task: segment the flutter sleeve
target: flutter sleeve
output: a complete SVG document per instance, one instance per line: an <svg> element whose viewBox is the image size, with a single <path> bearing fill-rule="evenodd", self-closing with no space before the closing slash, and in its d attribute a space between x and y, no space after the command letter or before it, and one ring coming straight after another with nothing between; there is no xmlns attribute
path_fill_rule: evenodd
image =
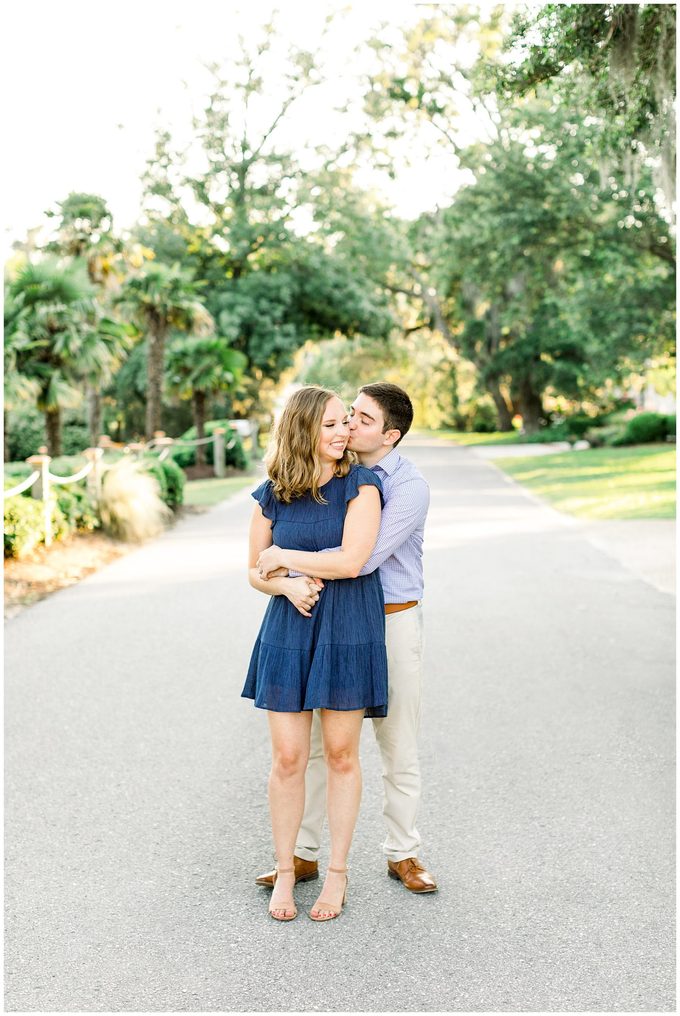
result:
<svg viewBox="0 0 680 1016"><path fill-rule="evenodd" d="M353 499L358 495L359 487L366 485L374 486L379 490L381 505L381 509L384 505L384 502L381 481L374 471L362 466L354 466L346 478L345 489L345 501L348 502Z"/></svg>
<svg viewBox="0 0 680 1016"><path fill-rule="evenodd" d="M265 517L273 521L276 519L276 510L277 502L273 492L273 486L271 480L266 480L250 494L259 504Z"/></svg>

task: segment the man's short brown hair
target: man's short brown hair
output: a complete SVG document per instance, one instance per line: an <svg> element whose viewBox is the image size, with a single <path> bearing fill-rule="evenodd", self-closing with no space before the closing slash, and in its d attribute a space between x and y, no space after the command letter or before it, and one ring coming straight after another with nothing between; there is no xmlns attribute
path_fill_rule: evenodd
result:
<svg viewBox="0 0 680 1016"><path fill-rule="evenodd" d="M392 429L400 430L400 437L395 443L394 448L408 432L413 420L413 406L408 394L398 386L387 382L377 382L359 387L359 392L364 393L375 401L381 408L385 422L383 433Z"/></svg>

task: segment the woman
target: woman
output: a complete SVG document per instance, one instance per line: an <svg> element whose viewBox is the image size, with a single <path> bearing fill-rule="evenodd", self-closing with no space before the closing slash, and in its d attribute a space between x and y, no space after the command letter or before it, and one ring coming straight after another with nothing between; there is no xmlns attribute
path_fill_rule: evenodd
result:
<svg viewBox="0 0 680 1016"><path fill-rule="evenodd" d="M243 696L254 699L255 705L267 710L272 744L272 767L269 782L269 799L278 870L268 913L277 920L291 920L298 915L293 899L295 841L304 810L304 778L309 752L312 709L320 711L328 773L327 810L331 842L330 863L322 891L309 916L316 921L328 921L340 915L346 894L346 863L362 793L359 744L363 716L387 715L387 666L385 646L383 597L378 573L357 577L374 547L380 523L381 500L380 481L372 471L353 463L347 449L349 430L346 409L335 393L312 385L295 392L283 411L267 461L269 479L252 493L256 501L250 528L249 575L251 586L272 595L253 651ZM258 555L274 543L292 558L281 565L304 569L306 554L341 546L327 555L335 580L315 585L309 596L301 598L294 579L264 577L257 565Z"/></svg>

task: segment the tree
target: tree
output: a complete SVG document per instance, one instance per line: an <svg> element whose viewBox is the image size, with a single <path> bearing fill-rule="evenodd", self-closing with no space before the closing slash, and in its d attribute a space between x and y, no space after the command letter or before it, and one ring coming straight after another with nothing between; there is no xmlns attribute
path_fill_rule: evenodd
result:
<svg viewBox="0 0 680 1016"><path fill-rule="evenodd" d="M205 435L206 409L208 399L219 392L229 392L236 388L247 363L246 356L228 347L223 339L217 336L199 337L188 335L176 337L169 346L166 376L169 390L181 399L191 400L197 439L203 439ZM196 465L205 465L205 445L199 444L196 449Z"/></svg>
<svg viewBox="0 0 680 1016"><path fill-rule="evenodd" d="M671 305L673 253L668 228L654 205L648 167L641 169L636 188L626 189L619 175L602 178L595 159L602 124L596 119L585 120L556 94L545 91L539 100L502 101L492 90L499 73L497 21L478 42L484 58L471 68L460 61L460 43L476 21L463 9L447 23L450 7L439 6L437 13L405 33L403 51L389 50L383 70L374 77L368 108L397 119L398 113L432 127L470 177L470 184L460 189L449 207L421 217L411 230L411 265L401 269L394 290L421 304L423 322L437 328L477 367L479 382L494 398L502 428L509 430L513 413L521 412L527 429L535 429L547 419L543 395L566 390L581 396L602 382L605 362L614 377L629 357L639 360L645 337L650 350L661 321ZM633 259L644 280L614 299L627 308L628 325L620 315L615 328L606 325L595 304L586 311L584 300L597 298L581 276L606 265L601 291L609 288L609 278L629 278ZM456 121L462 103L479 113L486 137L467 145ZM597 321L604 334L589 336L582 322ZM591 359L595 337L599 355Z"/></svg>
<svg viewBox="0 0 680 1016"><path fill-rule="evenodd" d="M675 148L676 10L674 4L550 4L516 15L504 47L511 58L498 78L509 95L524 95L544 84L560 90L569 104L602 121L597 144L603 157L628 167L628 184L645 160L651 157L659 164L657 176L670 211L675 197Z"/></svg>
<svg viewBox="0 0 680 1016"><path fill-rule="evenodd" d="M206 305L230 347L246 355L248 367L243 382L243 405L256 405L264 379L276 379L291 364L295 351L311 337L389 331L391 320L385 295L346 259L339 258L312 233L303 237L297 226L303 205L309 197L309 173L280 142L280 129L294 103L319 79L311 54L292 49L276 82L268 80L273 63L266 63L275 38L268 28L263 38L249 50L244 43L243 57L227 78L216 65L212 67L213 85L208 103L195 122L194 171L189 173L182 155L173 151L171 135L161 131L145 178L147 220L136 233L147 243L159 240L169 259L177 257L192 276L205 284Z"/></svg>
<svg viewBox="0 0 680 1016"><path fill-rule="evenodd" d="M136 274L129 277L124 284L117 301L130 312L147 337L147 375L146 436L149 441L156 430L161 429L162 389L165 366L166 341L171 330L190 331L198 335L205 335L213 330L213 319L198 298L198 289L185 272L177 266L168 267L162 264L153 264Z"/></svg>
<svg viewBox="0 0 680 1016"><path fill-rule="evenodd" d="M104 199L95 194L71 192L66 199L58 203L56 211L48 211L47 216L58 219L56 237L44 248L49 252L82 261L86 266L88 276L94 288L94 297L99 309L99 317L111 321L107 314L112 300L112 292L123 277L123 245L113 232L112 216ZM86 378L86 391L90 440L94 446L101 432L101 389L120 365L129 345L134 330L121 325L117 330L105 325L101 336L111 352L109 358L102 361L96 372Z"/></svg>
<svg viewBox="0 0 680 1016"><path fill-rule="evenodd" d="M82 382L88 373L97 371L110 355L101 333L102 322L98 321L93 299L93 288L82 265L78 263L63 266L52 260L33 264L29 263L20 269L8 288L10 312L8 332L8 344L13 367L17 375L30 380L37 395L37 406L45 415L49 455L59 455L61 450L61 413L63 409L78 406L82 400ZM103 324L105 329L116 331L115 323L107 320Z"/></svg>

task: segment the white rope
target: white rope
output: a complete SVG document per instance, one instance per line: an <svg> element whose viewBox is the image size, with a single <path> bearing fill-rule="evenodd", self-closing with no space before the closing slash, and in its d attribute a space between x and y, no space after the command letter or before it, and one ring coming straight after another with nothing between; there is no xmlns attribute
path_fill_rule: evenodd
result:
<svg viewBox="0 0 680 1016"><path fill-rule="evenodd" d="M28 478L16 486L4 491L3 497L6 498L19 494L33 486L33 485L40 476L40 471L34 471Z"/></svg>
<svg viewBox="0 0 680 1016"><path fill-rule="evenodd" d="M214 439L212 435L201 439L177 439L174 441L174 445L192 445L206 444L213 441Z"/></svg>
<svg viewBox="0 0 680 1016"><path fill-rule="evenodd" d="M63 477L50 473L48 474L51 482L57 485L61 485L76 482L85 477L93 468L93 462L88 462L80 471L69 477Z"/></svg>

